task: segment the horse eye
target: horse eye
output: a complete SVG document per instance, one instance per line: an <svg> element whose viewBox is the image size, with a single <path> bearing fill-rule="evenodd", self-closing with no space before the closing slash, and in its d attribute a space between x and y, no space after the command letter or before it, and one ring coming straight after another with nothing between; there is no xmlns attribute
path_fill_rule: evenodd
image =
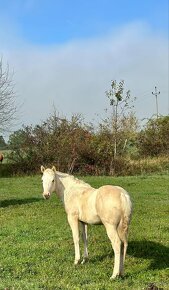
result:
<svg viewBox="0 0 169 290"><path fill-rule="evenodd" d="M54 180L52 180L52 183L54 183Z"/></svg>

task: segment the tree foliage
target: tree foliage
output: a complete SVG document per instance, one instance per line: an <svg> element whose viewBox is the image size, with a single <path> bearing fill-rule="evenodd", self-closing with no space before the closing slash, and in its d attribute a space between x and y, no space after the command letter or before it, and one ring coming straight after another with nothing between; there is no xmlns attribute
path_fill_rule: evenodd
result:
<svg viewBox="0 0 169 290"><path fill-rule="evenodd" d="M17 110L16 101L16 95L14 89L14 84L12 78L12 73L11 75L8 64L5 68L3 65L2 58L0 61L0 132L3 132L9 130L9 129L13 124L16 119Z"/></svg>
<svg viewBox="0 0 169 290"><path fill-rule="evenodd" d="M3 137L4 136L0 136L0 149L6 149L7 145Z"/></svg>
<svg viewBox="0 0 169 290"><path fill-rule="evenodd" d="M9 157L14 165L14 172L24 172L26 173L39 171L40 165L50 166L55 165L59 171L72 173L104 175L121 174L132 171L129 167L129 160L134 158L151 157L155 156L168 155L169 151L169 116L151 120L147 124L139 133L136 129L136 125L137 121L132 114L125 118L120 118L120 125L117 138L118 142L118 157L115 158L112 165L113 148L112 143L113 135L109 120L104 120L97 129L87 125L79 115L74 116L69 120L59 117L54 113L44 122L40 125L32 126L26 126L10 135L9 141L10 151ZM112 174L112 166L116 168Z"/></svg>
<svg viewBox="0 0 169 290"><path fill-rule="evenodd" d="M145 126L145 128L139 133L138 138L138 147L141 155L146 157L147 156L152 156L168 155L169 153L169 116L163 116L158 118L152 119L150 119Z"/></svg>
<svg viewBox="0 0 169 290"><path fill-rule="evenodd" d="M59 118L55 113L40 126L40 124L34 127L30 126L27 126L20 130L12 134L9 139L9 145L12 151L9 157L12 160L23 168L25 168L25 171L37 170L41 164L47 165L52 164L56 164L57 168L62 171L71 172L76 168L77 171L79 166L81 166L86 158L91 159L90 154L90 142L89 142L91 135L89 130L86 125L83 124L80 116L73 116L69 122L66 118ZM86 156L86 152L88 152L88 157Z"/></svg>
<svg viewBox="0 0 169 290"><path fill-rule="evenodd" d="M80 115L73 115L70 121L66 119L58 117L55 112L41 125L31 126L26 126L10 135L9 144L11 151L9 157L11 161L17 165L17 170L20 169L25 172L38 171L41 164L47 165L55 164L58 170L71 173L71 171L88 174L111 174L112 143L111 145L112 135L111 127L105 121L100 125L98 129L94 130L93 126L90 126L84 123ZM120 154L121 151L121 156L125 156L127 154L129 147L124 148L124 140L127 138L132 143L134 139L134 130L131 126L133 118L131 115L130 118L123 120L121 127L118 134L122 136L118 139L121 144L118 144ZM133 136L131 133L133 129Z"/></svg>

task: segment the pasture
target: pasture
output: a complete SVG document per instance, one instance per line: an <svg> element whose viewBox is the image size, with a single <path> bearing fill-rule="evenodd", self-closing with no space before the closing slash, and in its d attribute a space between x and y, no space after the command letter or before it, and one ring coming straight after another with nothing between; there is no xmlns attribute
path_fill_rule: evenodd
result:
<svg viewBox="0 0 169 290"><path fill-rule="evenodd" d="M169 179L167 175L146 176L132 177L85 177L81 178L90 184L94 187L98 187L104 184L120 185L130 192L134 206L134 210L129 233L129 243L125 265L125 278L112 281L109 280L112 272L113 264L113 253L110 242L103 226L89 226L88 233L88 239L89 261L83 265L74 266L74 248L72 236L62 204L54 194L50 200L45 201L42 197L42 192L41 175L37 176L0 178L0 289L27 289L31 290L42 289L50 290L59 289L79 290L83 289L100 290L108 289L119 290L135 289L136 290L146 289L151 282L160 288L165 290L169 289ZM81 249L84 247L81 242Z"/></svg>

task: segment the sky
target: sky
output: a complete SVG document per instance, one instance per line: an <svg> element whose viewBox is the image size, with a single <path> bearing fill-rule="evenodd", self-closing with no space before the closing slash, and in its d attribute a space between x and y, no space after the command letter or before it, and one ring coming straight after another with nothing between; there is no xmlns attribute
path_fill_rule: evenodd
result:
<svg viewBox="0 0 169 290"><path fill-rule="evenodd" d="M105 109L110 107L105 91L110 89L111 80L124 80L126 90L130 90L132 96L136 98L135 106L136 116L140 119L149 118L156 113L155 97L152 93L156 85L159 92L158 99L159 113L163 115L169 114L169 9L168 0L144 0L140 1L130 0L41 0L0 0L0 56L2 57L4 66L8 63L10 68L14 73L13 77L18 104L22 104L19 110L19 120L17 126L14 126L13 130L20 128L22 124L27 125L36 125L47 119L54 109L61 115L69 118L74 114L81 113L87 122L97 122L98 115L102 119L105 114Z"/></svg>

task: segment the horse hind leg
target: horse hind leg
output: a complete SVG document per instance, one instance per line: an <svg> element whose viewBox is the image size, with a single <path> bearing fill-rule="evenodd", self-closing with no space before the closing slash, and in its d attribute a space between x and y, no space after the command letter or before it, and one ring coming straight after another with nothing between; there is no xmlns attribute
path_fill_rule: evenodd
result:
<svg viewBox="0 0 169 290"><path fill-rule="evenodd" d="M123 220L122 219L118 227L117 231L121 241L122 241L121 250L121 260L120 275L123 276L124 274L124 263L126 255L128 244L128 227L127 222L125 225Z"/></svg>
<svg viewBox="0 0 169 290"><path fill-rule="evenodd" d="M108 223L104 223L106 230L108 236L111 242L113 250L114 250L114 266L113 273L110 279L115 279L116 277L121 275L121 267L122 257L121 259L122 251L121 253L122 247L121 249L122 244L118 234L117 231L116 226Z"/></svg>
<svg viewBox="0 0 169 290"><path fill-rule="evenodd" d="M84 254L83 259L81 263L82 264L84 264L88 259L88 253L87 244L88 246L87 237L87 224L86 224L82 222L81 221L82 229L82 237L84 244Z"/></svg>

